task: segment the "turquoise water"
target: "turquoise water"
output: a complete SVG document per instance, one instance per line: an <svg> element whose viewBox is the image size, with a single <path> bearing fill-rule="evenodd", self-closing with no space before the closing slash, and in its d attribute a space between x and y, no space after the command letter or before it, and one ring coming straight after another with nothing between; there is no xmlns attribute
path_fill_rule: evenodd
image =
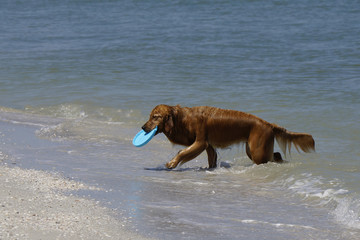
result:
<svg viewBox="0 0 360 240"><path fill-rule="evenodd" d="M0 117L1 161L25 167L59 171L70 177L102 186L107 191L88 194L118 210L120 218L128 219L130 227L148 236L166 239L262 239L356 239L360 232L360 136L360 4L355 1L170 1L28 1L1 1L0 28ZM176 171L163 171L163 164L171 159L181 147L173 147L161 134L140 150L131 145L132 138L139 130L153 107L160 103L187 106L208 105L250 112L270 122L274 122L290 130L311 133L316 141L316 153L302 154L293 151L288 164L253 166L241 146L219 151L221 166L213 171L203 170L207 163L206 156L202 155Z"/></svg>

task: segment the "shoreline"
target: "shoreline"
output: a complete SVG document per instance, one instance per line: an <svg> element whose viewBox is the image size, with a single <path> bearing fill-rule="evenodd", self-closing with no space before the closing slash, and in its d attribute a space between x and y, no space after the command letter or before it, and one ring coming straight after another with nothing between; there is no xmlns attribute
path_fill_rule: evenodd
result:
<svg viewBox="0 0 360 240"><path fill-rule="evenodd" d="M96 201L71 195L71 191L83 190L100 191L102 190L95 187L86 186L82 183L67 179L56 173L50 173L42 171L29 169L22 169L18 167L8 167L2 163L0 166L0 239L148 239L126 229L125 224L111 215L111 209L102 206Z"/></svg>

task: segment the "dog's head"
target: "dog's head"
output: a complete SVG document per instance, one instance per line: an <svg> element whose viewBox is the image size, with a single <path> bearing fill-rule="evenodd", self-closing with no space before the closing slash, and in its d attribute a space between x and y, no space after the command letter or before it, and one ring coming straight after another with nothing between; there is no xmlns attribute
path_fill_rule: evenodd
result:
<svg viewBox="0 0 360 240"><path fill-rule="evenodd" d="M166 105L159 105L154 108L150 114L150 118L149 119L142 127L143 130L148 133L152 130L157 126L158 128L156 134L161 133L169 134L171 132L174 125L174 121L175 107L170 106Z"/></svg>

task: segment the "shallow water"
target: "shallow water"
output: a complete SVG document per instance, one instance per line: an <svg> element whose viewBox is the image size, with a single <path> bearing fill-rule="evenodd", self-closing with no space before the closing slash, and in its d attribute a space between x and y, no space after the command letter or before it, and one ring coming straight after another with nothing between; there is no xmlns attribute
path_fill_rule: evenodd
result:
<svg viewBox="0 0 360 240"><path fill-rule="evenodd" d="M173 2L113 1L9 1L3 4L0 21L2 32L0 36L0 161L28 168L59 171L66 176L103 187L104 191L79 193L100 200L104 204L117 209L120 218L126 218L130 227L145 235L165 239L243 239L357 239L360 230L360 154L358 146L360 141L360 41L360 5L354 2L343 3L339 1L327 2L228 1L215 3L178 1ZM163 135L159 135L142 148L134 148L130 142L147 118L152 108L161 103L187 106L208 105L250 112L270 122L274 122L290 130L311 133L316 141L316 153L300 154L293 149L292 154L287 156L288 163L253 166L241 145L219 151L221 165L213 171L206 170L207 159L205 154L173 171L164 170L164 166L181 148L170 144Z"/></svg>
<svg viewBox="0 0 360 240"><path fill-rule="evenodd" d="M131 145L131 139L138 129L125 123L114 123L91 120L84 118L65 119L3 110L0 115L3 152L6 157L3 162L29 168L58 171L67 176L99 186L105 190L98 192L79 192L79 194L100 200L109 207L116 208L120 218L125 219L131 228L147 236L171 239L182 237L189 239L203 238L216 239L248 238L253 239L265 238L276 239L292 238L297 239L356 239L359 233L359 193L356 181L358 170L355 166L344 165L340 166L330 162L323 164L321 153L303 154L293 153L290 161L283 164L269 164L258 166L252 164L240 146L225 150L219 150L220 166L213 171L206 168L207 160L204 154L180 168L170 171L163 166L181 147L171 147L163 135L157 136L143 148L136 148Z"/></svg>

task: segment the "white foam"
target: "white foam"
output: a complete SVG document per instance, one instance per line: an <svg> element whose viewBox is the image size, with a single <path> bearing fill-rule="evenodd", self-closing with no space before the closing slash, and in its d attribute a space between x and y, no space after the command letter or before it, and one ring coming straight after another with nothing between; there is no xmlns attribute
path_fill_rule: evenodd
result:
<svg viewBox="0 0 360 240"><path fill-rule="evenodd" d="M71 134L72 134L70 130L71 128L67 122L52 126L45 126L35 131L37 136L47 138L49 138L53 140L55 139L59 140L63 138L67 138L71 136Z"/></svg>
<svg viewBox="0 0 360 240"><path fill-rule="evenodd" d="M346 198L336 199L338 204L333 212L333 216L334 215L336 220L349 227L353 228L360 229L360 200L359 198L355 199L356 198L344 197Z"/></svg>
<svg viewBox="0 0 360 240"><path fill-rule="evenodd" d="M352 228L360 229L360 200L359 196L351 195L348 189L341 188L341 182L337 179L333 179L329 181L319 176L314 176L308 173L300 174L300 178L295 179L294 175L288 178L283 183L283 187L286 187L297 195L299 195L303 197L305 201L311 201L314 203L324 207L329 208L330 214L334 216L335 220L340 223ZM326 186L331 186L331 188L323 188Z"/></svg>
<svg viewBox="0 0 360 240"><path fill-rule="evenodd" d="M350 228L360 229L360 196L357 196L344 187L342 182L338 179L329 179L309 173L295 174L287 175L286 173L280 176L282 177L277 176L273 183L274 185L279 187L281 191L290 190L290 194L297 198L301 197L302 200L313 206L318 206L328 210L329 214L333 216L335 221ZM219 175L226 174L232 174L256 177L269 171L269 166L274 170L275 167L270 165L259 166L255 165L249 166L235 166L231 163L229 163L229 167L220 167L213 171L207 171L207 174L215 174ZM297 226L289 224L263 222L250 219L241 220L241 222L249 224L269 224L278 227L298 227L307 228L307 226ZM266 180L272 178L268 176L265 176ZM280 170L283 170L283 166L279 165ZM279 173L278 171L274 171L275 175Z"/></svg>
<svg viewBox="0 0 360 240"><path fill-rule="evenodd" d="M269 225L278 228L297 228L308 229L315 230L317 229L310 226L294 224L276 223L272 223L270 222L257 220L249 219L244 219L246 220L241 220L239 221L245 224L254 224Z"/></svg>
<svg viewBox="0 0 360 240"><path fill-rule="evenodd" d="M1 151L0 152L0 162L8 159L9 157L9 156Z"/></svg>
<svg viewBox="0 0 360 240"><path fill-rule="evenodd" d="M82 119L87 117L88 116L83 109L81 105L69 104L67 105L60 105L56 112L56 116L63 117L64 117L67 119L78 119L78 118Z"/></svg>

